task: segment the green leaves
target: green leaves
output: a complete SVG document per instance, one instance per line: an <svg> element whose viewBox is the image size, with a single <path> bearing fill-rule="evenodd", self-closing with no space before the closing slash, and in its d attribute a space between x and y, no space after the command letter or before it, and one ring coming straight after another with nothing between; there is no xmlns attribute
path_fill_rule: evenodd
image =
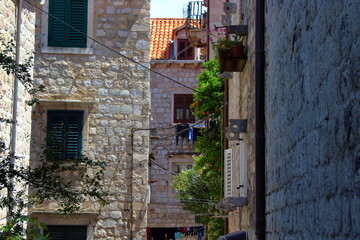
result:
<svg viewBox="0 0 360 240"><path fill-rule="evenodd" d="M43 235L39 226L43 229L47 229L46 225L42 223L36 223L38 222L34 219L27 216L21 215L19 215L15 217L9 223L5 225L0 228L0 239L13 240L50 240L49 236L47 235ZM24 225L27 224L27 228L24 233Z"/></svg>
<svg viewBox="0 0 360 240"><path fill-rule="evenodd" d="M39 227L46 230L46 226L38 223L24 214L29 206L55 200L59 204L58 213L71 214L81 210L80 208L83 201L88 198L94 199L105 205L107 196L102 185L102 180L106 166L105 162L98 161L94 161L82 155L74 161L46 161L45 155L47 151L46 145L39 146L44 150L45 154L38 159L38 165L33 168L20 164L22 160L8 152L8 148L3 141L0 141L0 192L9 194L0 194L0 209L10 209L10 215L12 220L0 228L0 239L4 239L21 240L25 239L32 240L47 240L48 236L43 235ZM19 80L26 90L32 96L38 92L43 91L44 85L36 86L31 78L32 68L32 57L27 58L25 63L17 64L15 58L15 46L13 41L5 43L0 38L0 67L5 71L7 75L13 74ZM30 107L37 102L37 98L33 97L26 102ZM13 124L12 120L4 118L0 118L0 123L9 124ZM28 193L28 187L32 188L30 199L26 197Z"/></svg>
<svg viewBox="0 0 360 240"><path fill-rule="evenodd" d="M204 72L199 75L198 78L199 82L199 86L196 92L194 92L194 99L193 108L195 116L200 119L205 117L214 112L216 118L221 115L219 110L223 104L224 94L224 86L223 79L216 76L219 74L219 66L216 60L212 59L204 64Z"/></svg>
<svg viewBox="0 0 360 240"><path fill-rule="evenodd" d="M205 71L198 76L199 82L199 87L194 94L194 102L192 105L194 111L194 115L198 118L203 118L212 113L211 128L203 131L202 137L197 138L195 144L195 150L198 154L194 159L194 163L192 168L186 171L181 172L178 176L175 177L173 186L178 192L178 197L184 209L197 214L196 220L201 223L208 224L208 228L207 233L210 240L215 239L223 233L223 220L218 218L210 218L214 215L221 215L222 213L217 210L216 205L222 200L222 188L223 184L222 177L222 159L221 120L221 109L223 105L224 92L223 91L224 87L223 80L217 77L219 70L218 64L216 60L211 60L208 62L204 63Z"/></svg>
<svg viewBox="0 0 360 240"><path fill-rule="evenodd" d="M33 57L31 56L29 57L22 63L17 64L15 58L15 45L13 40L12 40L4 44L4 40L0 38L1 43L0 44L0 64L1 68L5 71L7 75L15 75L17 79L21 82L25 89L32 97L35 93L40 92L44 90L44 86L42 85L35 86L35 85L31 77L32 75L32 65ZM25 102L30 106L32 106L39 101L35 97Z"/></svg>

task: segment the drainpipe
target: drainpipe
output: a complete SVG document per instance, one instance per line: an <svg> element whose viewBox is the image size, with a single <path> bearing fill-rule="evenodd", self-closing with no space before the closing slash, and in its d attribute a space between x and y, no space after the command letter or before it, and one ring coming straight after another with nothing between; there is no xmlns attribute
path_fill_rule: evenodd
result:
<svg viewBox="0 0 360 240"><path fill-rule="evenodd" d="M130 226L130 240L133 240L133 224L134 226L133 220L134 222L133 215L133 209L134 211L133 202L133 180L134 162L134 136L135 132L139 129L132 129L131 132L131 151L130 170L130 184L129 188L130 196L130 220L129 218Z"/></svg>
<svg viewBox="0 0 360 240"><path fill-rule="evenodd" d="M264 42L265 22L264 0L256 0L255 44L255 93L256 97L255 104L256 109L255 118L255 150L256 154L255 158L256 190L256 235L258 240L265 240L265 226L266 222L265 217L265 149L265 72L264 68L265 64Z"/></svg>
<svg viewBox="0 0 360 240"><path fill-rule="evenodd" d="M13 168L15 163L16 145L17 123L18 94L19 81L15 74L14 75L13 98L12 119L13 123L12 124L10 144L10 158L11 168ZM22 9L22 0L18 0L17 5L17 16L16 39L16 64L20 64L20 47L21 27L22 19L21 15ZM10 179L11 185L8 189L8 197L10 201L10 204L8 208L8 214L7 218L8 224L12 219L11 212L13 212L13 208L12 203L14 198L13 194L14 186L14 178Z"/></svg>

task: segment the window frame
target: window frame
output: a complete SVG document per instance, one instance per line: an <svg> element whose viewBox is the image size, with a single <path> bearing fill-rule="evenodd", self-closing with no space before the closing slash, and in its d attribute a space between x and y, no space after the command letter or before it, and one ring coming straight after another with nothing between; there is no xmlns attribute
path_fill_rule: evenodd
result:
<svg viewBox="0 0 360 240"><path fill-rule="evenodd" d="M49 30L48 32L49 24L48 14L49 10L49 0L47 0L42 7L43 11L41 15L41 53L58 53L81 54L93 54L93 48L94 42L89 38L87 38L86 43L86 47L75 47L53 46L49 46L48 42ZM92 38L94 34L94 0L88 0L87 9L87 35Z"/></svg>
<svg viewBox="0 0 360 240"><path fill-rule="evenodd" d="M48 32L48 45L52 47L73 47L86 48L87 41L87 37L79 33L67 25L71 25L79 31L85 33L87 36L87 25L88 27L87 18L88 0L76 0L78 1L70 0L49 0ZM63 39L56 40L56 36L61 36ZM59 26L63 28L61 33L59 33ZM65 22L65 24L55 18L56 17ZM74 36L78 40L73 41ZM62 7L64 8L59 8L59 6Z"/></svg>
<svg viewBox="0 0 360 240"><path fill-rule="evenodd" d="M195 48L193 47L191 47L187 50L180 54L179 54L181 51L189 46L191 46L189 39L188 39L181 38L177 39L177 46L176 59L179 60L195 60ZM182 42L183 43L185 43L185 46L183 47L181 47ZM183 54L183 56L180 55Z"/></svg>
<svg viewBox="0 0 360 240"><path fill-rule="evenodd" d="M195 116L192 115L192 111L190 107L193 102L193 94L189 93L174 93L173 96L173 105L172 103L173 109L173 115L172 113L173 121L174 123L179 124L194 123L195 121ZM178 114L177 110L182 108L178 107L178 106L182 106L183 114L183 116L180 120L178 117L179 114ZM185 100L181 104L176 100L180 98L180 97L185 98L190 98L191 96L191 102L189 99ZM189 118L186 117L187 111L186 112L187 108L189 110ZM187 106L188 102L189 103L188 108Z"/></svg>
<svg viewBox="0 0 360 240"><path fill-rule="evenodd" d="M87 148L89 139L89 131L90 133L89 124L89 115L91 110L94 106L95 102L89 101L80 101L74 100L70 101L62 100L41 100L41 98L36 106L34 114L35 119L38 121L37 126L39 126L35 131L39 132L38 136L33 136L44 144L46 144L46 131L42 131L47 129L47 114L48 110L73 110L84 111L82 139L82 154L86 155L91 157L91 152L87 152ZM38 152L31 158L38 158L42 155Z"/></svg>
<svg viewBox="0 0 360 240"><path fill-rule="evenodd" d="M68 235L70 234L74 234L74 232L76 232L71 230L75 229L82 230L80 231L76 231L82 235L84 236L80 238L76 238L79 240L85 240L87 239L87 235L88 227L87 225L47 225L47 229L45 232L45 234L49 234L51 238L51 239L56 240L68 239ZM52 236L51 232L55 232L50 230L53 229L53 230L57 229L61 229L62 227L63 231L59 231L57 232L61 232L63 235L61 238L57 238L53 236ZM64 235L65 234L65 237Z"/></svg>
<svg viewBox="0 0 360 240"><path fill-rule="evenodd" d="M87 240L94 240L94 232L93 230L97 222L98 222L99 212L94 212L90 211L80 213L76 213L72 215L60 215L53 211L46 212L42 211L31 211L30 217L38 220L38 222L43 222L46 226L54 225L52 226L60 225L83 226L87 226ZM41 233L45 234L46 230L40 226Z"/></svg>
<svg viewBox="0 0 360 240"><path fill-rule="evenodd" d="M194 164L194 161L192 157L189 155L177 155L172 158L169 159L168 162L167 168L169 169L168 176L169 181L168 190L168 194L170 197L174 197L177 195L177 191L172 187L174 180L175 175L174 174L176 169L175 168L176 165L182 165L191 166L191 168Z"/></svg>
<svg viewBox="0 0 360 240"><path fill-rule="evenodd" d="M52 148L56 148L55 146L57 143L54 144L49 141L49 139L53 139L50 131L53 131L53 127L56 123L56 118L63 117L65 124L61 124L64 128L53 135L55 136L60 134L63 139L59 144L61 147L61 153L57 154L51 154L51 152L48 152L46 158L51 161L62 160L68 161L72 161L77 159L82 156L83 150L83 142L84 116L85 114L83 110L57 110L49 109L47 112L47 144L46 142L47 149ZM70 140L69 137L64 135L71 133L73 139L75 138L77 142L76 146L77 150L75 154L71 154L71 148L76 145L74 144L68 148ZM70 118L76 119L77 129L77 133L71 131L70 122Z"/></svg>

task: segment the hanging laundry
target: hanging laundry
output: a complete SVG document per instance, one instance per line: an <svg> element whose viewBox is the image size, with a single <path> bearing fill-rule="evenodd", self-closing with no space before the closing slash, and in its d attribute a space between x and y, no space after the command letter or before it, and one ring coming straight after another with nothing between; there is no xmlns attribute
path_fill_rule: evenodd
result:
<svg viewBox="0 0 360 240"><path fill-rule="evenodd" d="M190 126L189 133L189 140L192 141L196 141L197 137L201 136L201 129L205 127L205 125L197 124L199 125L194 125Z"/></svg>
<svg viewBox="0 0 360 240"><path fill-rule="evenodd" d="M189 124L178 124L175 129L176 135L177 133L176 138L176 144L177 146L179 142L179 138L181 138L181 142L183 142L184 139L187 139L188 141L189 135Z"/></svg>
<svg viewBox="0 0 360 240"><path fill-rule="evenodd" d="M175 239L181 239L182 237L182 236L181 232L175 232Z"/></svg>

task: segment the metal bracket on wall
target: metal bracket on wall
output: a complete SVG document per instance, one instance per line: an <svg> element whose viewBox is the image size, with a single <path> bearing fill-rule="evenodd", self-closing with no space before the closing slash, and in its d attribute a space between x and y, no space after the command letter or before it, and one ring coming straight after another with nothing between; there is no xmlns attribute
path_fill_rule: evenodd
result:
<svg viewBox="0 0 360 240"><path fill-rule="evenodd" d="M226 135L227 139L231 141L240 139L240 133L247 133L247 119L230 119L229 122L229 126L227 130Z"/></svg>
<svg viewBox="0 0 360 240"><path fill-rule="evenodd" d="M248 25L229 25L228 28L228 33L233 33L239 36L247 36L248 34Z"/></svg>

